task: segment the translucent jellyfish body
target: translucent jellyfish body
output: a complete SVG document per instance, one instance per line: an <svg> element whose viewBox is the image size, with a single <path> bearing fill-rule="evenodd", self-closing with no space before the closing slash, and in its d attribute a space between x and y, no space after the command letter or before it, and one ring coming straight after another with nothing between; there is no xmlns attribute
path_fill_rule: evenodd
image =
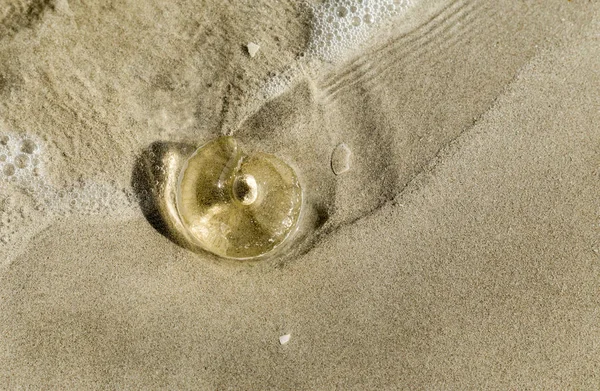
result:
<svg viewBox="0 0 600 391"><path fill-rule="evenodd" d="M259 257L270 253L278 247L293 233L299 220L302 204L302 190L297 177L293 169L275 156L263 153L246 155L233 137L221 137L197 149L184 164L179 175L176 197L176 205L182 228L186 230L186 237L205 250L226 258L241 259L250 259Z"/></svg>

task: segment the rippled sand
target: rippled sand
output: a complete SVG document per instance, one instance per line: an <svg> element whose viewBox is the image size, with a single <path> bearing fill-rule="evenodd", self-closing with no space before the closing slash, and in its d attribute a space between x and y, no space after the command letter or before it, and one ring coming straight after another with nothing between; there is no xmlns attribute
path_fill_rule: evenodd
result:
<svg viewBox="0 0 600 391"><path fill-rule="evenodd" d="M365 43L332 63L298 56L310 49L313 22L303 3L292 1L137 1L76 3L65 0L0 0L0 121L0 388L269 389L598 389L600 385L600 126L600 4L586 1L413 1L388 23L381 23ZM248 147L283 157L296 169L305 189L312 229L299 239L294 252L266 262L237 265L185 250L157 231L142 212L143 196L133 187L139 157L154 141L201 144L224 133L232 134ZM351 169L338 176L332 171L331 154L340 143L351 150ZM283 89L264 95L263 82L294 71ZM246 46L250 41L261 45L256 57L249 57Z"/></svg>

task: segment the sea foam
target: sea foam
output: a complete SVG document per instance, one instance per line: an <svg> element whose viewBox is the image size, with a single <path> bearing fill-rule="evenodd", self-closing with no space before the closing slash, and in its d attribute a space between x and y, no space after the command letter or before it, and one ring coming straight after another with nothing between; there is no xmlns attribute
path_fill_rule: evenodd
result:
<svg viewBox="0 0 600 391"><path fill-rule="evenodd" d="M348 60L367 45L372 38L386 25L391 25L413 7L413 0L325 0L315 4L307 2L307 10L311 15L311 25L310 38L305 51L299 56L298 61L270 77L261 87L258 95L261 102L273 99L285 92L300 79L307 76L311 77L326 69ZM251 107L250 112L254 111Z"/></svg>
<svg viewBox="0 0 600 391"><path fill-rule="evenodd" d="M406 12L411 6L411 0L339 0L335 1L326 1L315 5L311 5L312 19L311 36L305 56L307 59L316 58L333 63L343 61L366 43L384 24L392 22L394 18Z"/></svg>
<svg viewBox="0 0 600 391"><path fill-rule="evenodd" d="M6 258L11 256L33 235L46 227L58 218L74 216L110 216L121 219L135 216L138 199L131 191L120 188L114 184L88 181L78 181L63 187L52 183L47 174L48 151L44 142L36 137L2 129L0 133L0 250L11 249L10 254L2 254Z"/></svg>

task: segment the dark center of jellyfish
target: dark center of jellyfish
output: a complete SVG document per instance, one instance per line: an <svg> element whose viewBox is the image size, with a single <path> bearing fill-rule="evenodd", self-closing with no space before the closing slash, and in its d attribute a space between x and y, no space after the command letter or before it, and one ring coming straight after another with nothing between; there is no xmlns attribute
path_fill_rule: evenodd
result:
<svg viewBox="0 0 600 391"><path fill-rule="evenodd" d="M252 175L247 174L243 174L236 177L233 184L233 197L244 205L249 205L255 202L258 196L258 188L257 183L255 179Z"/></svg>

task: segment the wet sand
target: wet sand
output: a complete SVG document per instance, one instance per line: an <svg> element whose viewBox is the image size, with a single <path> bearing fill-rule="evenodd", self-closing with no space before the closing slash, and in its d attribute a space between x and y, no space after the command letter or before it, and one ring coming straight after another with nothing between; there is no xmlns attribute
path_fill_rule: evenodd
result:
<svg viewBox="0 0 600 391"><path fill-rule="evenodd" d="M325 65L246 118L238 114L250 105L253 91L270 73L294 62L310 40L310 19L295 2L123 3L107 5L12 1L14 12L3 18L0 57L3 130L43 139L47 181L60 189L86 182L107 183L114 192L129 192L137 159L150 142L161 141L202 143L218 136L225 125L241 123L234 136L247 146L285 157L299 171L310 207L321 219L297 244L298 251L264 262L237 265L185 250L155 230L137 204L53 214L35 204L16 184L2 183L2 228L21 224L0 251L5 260L0 269L0 382L8 388L261 389L595 389L599 387L600 229L600 7L594 2L418 2L407 21L383 29L371 42L341 64ZM351 170L337 177L331 170L330 154L342 142L352 150ZM261 44L257 56L251 59L244 46L251 41ZM279 336L292 334L288 344L280 345ZM28 4L37 12L22 15Z"/></svg>

